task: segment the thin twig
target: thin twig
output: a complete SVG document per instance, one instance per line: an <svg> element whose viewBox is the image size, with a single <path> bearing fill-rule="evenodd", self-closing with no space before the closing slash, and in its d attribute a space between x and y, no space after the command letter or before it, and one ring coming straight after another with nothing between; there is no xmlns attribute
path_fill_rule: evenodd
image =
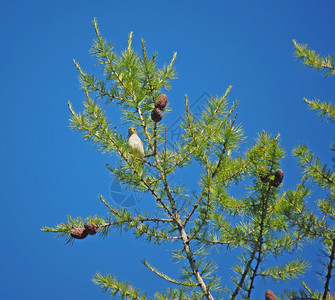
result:
<svg viewBox="0 0 335 300"><path fill-rule="evenodd" d="M333 184L335 184L335 182L333 181L319 170L319 169L315 167L309 159L302 153L301 155L310 166L315 171L322 177L328 181L328 183Z"/></svg>
<svg viewBox="0 0 335 300"><path fill-rule="evenodd" d="M335 258L335 240L334 238L332 245L331 252L329 258L328 268L326 277L326 281L324 286L324 290L322 299L324 300L326 299L329 292L330 292L329 288L330 280L332 276L332 272L334 268L334 263L333 265Z"/></svg>

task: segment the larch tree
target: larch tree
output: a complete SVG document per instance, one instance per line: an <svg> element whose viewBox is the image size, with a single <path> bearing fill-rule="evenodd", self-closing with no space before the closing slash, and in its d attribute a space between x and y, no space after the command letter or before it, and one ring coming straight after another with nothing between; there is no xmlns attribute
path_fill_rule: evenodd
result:
<svg viewBox="0 0 335 300"><path fill-rule="evenodd" d="M83 112L77 113L70 102L71 127L82 134L83 138L97 144L100 150L116 158L115 163L107 165L113 179L135 191L146 191L145 200L153 206L150 211L128 209L109 203L103 195L97 196L106 208L106 216L71 217L52 228L44 227L44 231L57 233L69 243L97 233L104 238L120 230L159 245L173 244L175 249L170 254L178 262L174 275L169 275L160 270L160 266L153 266L147 258L143 259L143 264L158 276L171 284L171 288L147 296L145 292L114 275L96 274L92 280L112 296L126 299L251 299L256 281L262 279L279 282L297 278L306 271L309 264L294 253L316 237L322 240L328 259L325 263L326 274L323 295L328 294L335 249L333 221L334 215L334 174L324 167L306 146L299 146L293 153L299 157L303 175L302 182L296 190L282 191L281 186L284 175L280 164L285 152L280 144L280 135L273 136L263 131L243 154L240 150L245 137L235 111L238 102L229 103L230 86L220 97L211 97L203 108L200 118L196 118L189 107L189 99L185 96L185 108L180 126L183 138L169 146L164 118L173 108L169 105L167 93L170 87L170 81L177 76L174 67L175 53L170 63L161 68L157 67L157 54L148 55L143 39L141 52L132 48L132 32L129 36L128 47L118 54L114 51L114 47L101 36L96 20L93 20L96 36L91 51L101 68L104 80L87 72L75 61L85 98ZM319 219L305 208L305 199L310 192L305 183L311 179L329 192L326 198L318 202L318 206L324 217ZM195 163L200 170L199 174L191 173L199 187L192 193L188 187L171 180L184 168L193 168ZM214 251L235 251L238 260L224 269L220 269L210 255ZM329 118L334 118L334 107L314 101L307 102ZM117 109L121 112L124 129L117 128L107 116L106 109L111 113ZM318 57L314 56L318 68L328 67L328 75L333 75L334 67L330 57L319 66ZM306 58L312 57L306 48L295 44L298 57ZM231 188L237 185L244 191L234 195ZM280 264L273 265L273 257L284 257ZM275 299L271 291L266 292L267 299ZM227 275L226 269L233 269L233 276ZM129 129L129 136L121 134ZM310 64L307 58L303 63Z"/></svg>

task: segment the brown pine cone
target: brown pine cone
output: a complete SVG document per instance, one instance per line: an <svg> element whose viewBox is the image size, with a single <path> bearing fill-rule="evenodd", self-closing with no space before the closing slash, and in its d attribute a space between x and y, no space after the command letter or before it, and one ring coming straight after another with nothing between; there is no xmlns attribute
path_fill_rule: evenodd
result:
<svg viewBox="0 0 335 300"><path fill-rule="evenodd" d="M274 180L271 180L270 185L276 187L277 187L281 184L283 180L284 174L282 170L277 170L279 171L276 171L274 175L275 175L275 176Z"/></svg>
<svg viewBox="0 0 335 300"><path fill-rule="evenodd" d="M155 104L155 108L159 108L160 110L164 110L165 106L166 108L167 102L167 96L166 94L162 94L157 100Z"/></svg>
<svg viewBox="0 0 335 300"><path fill-rule="evenodd" d="M95 235L97 232L97 226L89 222L86 222L84 225L85 229L89 235Z"/></svg>
<svg viewBox="0 0 335 300"><path fill-rule="evenodd" d="M83 239L87 237L88 233L84 228L76 228L71 231L71 237L75 238L76 239Z"/></svg>
<svg viewBox="0 0 335 300"><path fill-rule="evenodd" d="M161 121L162 119L162 113L160 109L156 107L156 109L155 107L151 114L151 118L155 123L156 121L156 123Z"/></svg>
<svg viewBox="0 0 335 300"><path fill-rule="evenodd" d="M267 291L266 289L265 296L265 300L276 300L276 297L272 291L268 289Z"/></svg>

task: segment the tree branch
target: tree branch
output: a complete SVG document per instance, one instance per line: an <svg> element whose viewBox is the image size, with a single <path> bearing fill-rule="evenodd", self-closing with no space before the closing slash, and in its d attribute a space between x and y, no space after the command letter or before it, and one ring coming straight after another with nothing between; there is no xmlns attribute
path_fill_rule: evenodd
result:
<svg viewBox="0 0 335 300"><path fill-rule="evenodd" d="M327 270L326 281L324 286L324 290L322 298L322 300L326 300L327 298L328 293L330 292L329 288L330 282L330 280L332 276L332 272L334 267L335 253L335 240L334 238L331 248L331 252L329 257L329 261Z"/></svg>

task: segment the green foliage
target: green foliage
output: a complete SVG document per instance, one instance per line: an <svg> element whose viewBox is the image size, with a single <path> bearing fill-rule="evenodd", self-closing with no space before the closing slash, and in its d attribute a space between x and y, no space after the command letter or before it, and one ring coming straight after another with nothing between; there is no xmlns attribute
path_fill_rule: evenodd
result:
<svg viewBox="0 0 335 300"><path fill-rule="evenodd" d="M322 117L326 118L329 121L334 121L335 119L335 105L331 103L324 102L320 102L320 100L319 99L315 100L308 100L304 98L304 100L309 106L311 110L317 111L319 116Z"/></svg>
<svg viewBox="0 0 335 300"><path fill-rule="evenodd" d="M94 277L92 281L96 284L100 286L100 287L103 292L107 292L108 291L112 297L116 296L116 295L122 299L131 300L143 300L147 299L145 294L140 291L136 289L126 282L122 282L118 280L115 276L108 275L104 275L99 273L97 273Z"/></svg>
<svg viewBox="0 0 335 300"><path fill-rule="evenodd" d="M303 65L305 65L314 68L319 71L323 71L325 76L334 75L335 75L335 72L334 59L332 55L328 55L327 57L322 57L313 50L309 49L307 45L300 44L293 40L293 42L295 49L295 55L301 60Z"/></svg>
<svg viewBox="0 0 335 300"><path fill-rule="evenodd" d="M293 151L293 156L297 156L302 175L302 184L298 185L296 191L292 191L288 193L286 198L287 204L285 214L290 219L292 224L298 226L300 233L311 238L316 238L320 239L323 247L322 253L324 258L321 262L323 273L319 273L319 278L323 286L323 293L309 291L311 295L314 294L316 298L325 299L329 296L330 281L335 267L334 261L335 257L335 212L334 208L335 200L335 171L331 170L309 149L307 145L299 145ZM326 71L325 75L335 75L333 57L329 54L328 58L322 58L314 51L308 49L306 45L301 45L293 41L296 51L296 56L302 59L303 64L320 70ZM334 120L335 116L335 105L332 103L321 102L318 100L310 100L304 99L311 109L317 111L320 117L324 117L328 120ZM312 195L312 185L319 187L324 193L324 197L315 201L315 205L318 211L315 214L307 205L307 196Z"/></svg>
<svg viewBox="0 0 335 300"><path fill-rule="evenodd" d="M116 53L112 44L101 37L96 20L94 20L96 39L91 50L102 70L103 79L84 71L75 60L75 64L80 74L80 83L85 95L83 112L77 113L69 102L71 117L70 122L72 129L82 134L83 138L98 145L99 150L116 158L115 163L106 166L114 178L132 190L148 192L147 200L156 208L149 211L133 211L112 206L99 194L99 199L107 207L108 217L89 216L86 221L95 225L100 236L105 237L117 231L125 231L154 244L175 244L171 256L176 262L176 271L173 276L167 275L156 266L152 266L147 259L143 259L143 265L174 287L154 294L155 299L250 299L256 281L261 279L283 282L300 277L309 265L295 253L314 238L321 238L324 244L324 253L329 259L326 278L330 279L335 247L334 241L334 174L305 146L298 147L293 154L299 158L303 175L302 182L296 189L283 192L281 186L283 175L280 162L285 156L278 137L262 132L250 148L243 155L238 151L245 138L241 125L237 124L236 103L229 104L230 86L222 96L209 98L199 118L195 118L188 105L189 99L185 96L185 111L181 122L182 140L168 147L164 116L171 111L169 105L164 109L162 122L156 123L150 117L159 96L170 88L170 81L177 77L173 65L176 58L175 53L169 64L161 68L157 67L157 52L149 57L143 40L140 54L132 48L133 33L129 35L127 48L120 53ZM93 280L102 290L122 299L147 299L144 293L111 275L97 273ZM117 108L121 114L122 124L136 128L145 147L144 159L132 156L126 137L120 133L128 130L116 128L114 114L108 115L103 108L112 112ZM294 42L298 56L302 59L304 64L323 69L328 68L327 75L333 74L333 58L322 59L312 51ZM190 193L189 188L179 183L172 184L173 178L181 168L188 168L195 163L200 167L197 191ZM306 208L306 199L312 192L305 184L308 180L312 180L329 193L326 199L319 200L318 207L324 217L320 218ZM231 264L234 274L230 280L212 259L212 251L235 251L240 263ZM71 232L76 228L84 228L84 219L68 217L68 221L53 228L45 227L44 231L56 233L68 242L74 242ZM332 119L334 107L309 103ZM273 260L285 254L285 262L274 265ZM231 193L232 187L241 187L241 193Z"/></svg>

